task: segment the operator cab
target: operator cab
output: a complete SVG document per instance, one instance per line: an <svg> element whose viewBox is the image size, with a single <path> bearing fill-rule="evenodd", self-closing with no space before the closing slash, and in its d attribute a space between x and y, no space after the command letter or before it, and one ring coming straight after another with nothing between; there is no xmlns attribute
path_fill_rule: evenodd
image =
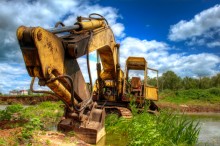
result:
<svg viewBox="0 0 220 146"><path fill-rule="evenodd" d="M154 101L157 101L158 99L158 71L154 69L148 68L145 58L141 57L128 57L127 61L126 59L125 73L124 86L123 91L124 95L122 98L123 101L128 101L135 100L137 104L138 105L142 107L146 100ZM157 82L156 85L153 86L148 84L148 71L150 70L157 73L156 74L156 78Z"/></svg>

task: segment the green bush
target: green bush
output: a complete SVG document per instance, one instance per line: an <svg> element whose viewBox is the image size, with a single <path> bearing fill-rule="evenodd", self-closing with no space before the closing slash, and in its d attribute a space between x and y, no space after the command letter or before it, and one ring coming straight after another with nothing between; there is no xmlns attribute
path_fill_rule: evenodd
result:
<svg viewBox="0 0 220 146"><path fill-rule="evenodd" d="M208 89L209 93L216 96L220 97L220 88L212 88Z"/></svg>
<svg viewBox="0 0 220 146"><path fill-rule="evenodd" d="M59 106L63 103L59 102L42 102L41 104L34 106L32 106L28 107L23 110L22 116L26 118L26 119L39 118L42 123L44 123L43 127L41 128L46 129L47 129L54 123L58 123L60 119L60 118L63 114L63 108Z"/></svg>
<svg viewBox="0 0 220 146"><path fill-rule="evenodd" d="M22 105L18 104L14 105L7 106L5 110L0 110L0 120L11 120L13 118L19 118L17 117L13 117L13 115L17 113L18 114L20 114L23 110L23 109Z"/></svg>
<svg viewBox="0 0 220 146"><path fill-rule="evenodd" d="M43 124L41 122L39 118L34 118L30 119L30 120L23 128L21 134L22 134L22 138L26 139L30 139L32 136L34 131L36 130L40 130Z"/></svg>
<svg viewBox="0 0 220 146"><path fill-rule="evenodd" d="M167 89L166 90L162 90L164 91L160 93L160 97L163 98L169 97L174 98L176 97L176 93L174 91Z"/></svg>

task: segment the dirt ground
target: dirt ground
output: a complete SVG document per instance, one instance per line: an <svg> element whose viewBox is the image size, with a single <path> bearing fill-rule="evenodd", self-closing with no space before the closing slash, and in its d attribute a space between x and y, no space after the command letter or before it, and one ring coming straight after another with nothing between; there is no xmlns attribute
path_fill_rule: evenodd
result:
<svg viewBox="0 0 220 146"><path fill-rule="evenodd" d="M209 112L219 113L220 111L220 104L215 104L211 105L213 104L203 105L199 105L183 104L179 105L171 103L167 103L163 102L165 103L157 103L158 107L161 109L169 109L182 112Z"/></svg>
<svg viewBox="0 0 220 146"><path fill-rule="evenodd" d="M73 136L67 136L64 134L59 132L51 131L39 131L35 132L33 137L30 142L31 142L31 145L36 146L40 146L38 145L45 146L49 146L47 145L54 146L90 146L90 144L88 144L80 140ZM22 146L28 144L21 140L21 132L22 128L11 128L13 129L8 129L0 130L0 138L4 140L6 142L4 143L0 143L1 146L5 145L20 145Z"/></svg>
<svg viewBox="0 0 220 146"><path fill-rule="evenodd" d="M54 131L35 131L32 138L28 141L23 138L22 135L22 127L19 126L26 125L24 124L28 121L22 120L2 120L4 121L0 121L0 146L7 146L18 145L25 146L29 143L34 146L49 146L47 145L54 146L90 146L90 144L88 144L74 136L74 134L65 134L60 132Z"/></svg>

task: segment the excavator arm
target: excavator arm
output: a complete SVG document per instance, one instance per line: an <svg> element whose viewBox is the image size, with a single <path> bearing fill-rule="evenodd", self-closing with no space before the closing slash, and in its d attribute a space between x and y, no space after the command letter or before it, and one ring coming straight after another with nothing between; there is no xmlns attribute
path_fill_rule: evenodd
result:
<svg viewBox="0 0 220 146"><path fill-rule="evenodd" d="M100 85L103 80L119 80L119 47L116 43L113 33L106 20L102 16L98 18L92 17L97 14L91 14L89 18L79 17L77 18L77 22L72 26L64 26L62 22L57 23L55 28L49 30L39 27L30 27L20 26L17 31L17 36L27 70L30 76L33 77L31 87L32 88L35 76L39 79L39 85L43 86L47 86L52 90L54 95L59 97L66 105L64 117L65 117L58 125L58 129L65 131L74 131L78 137L87 142L93 144L100 140L103 135L105 135L104 124L105 113L104 109L98 108L96 103L92 99L92 90L90 91L85 81L76 58L87 55L87 64L90 80L90 85L92 85L91 76L89 66L89 53L97 50L98 57L102 63L102 70L100 62L97 65L98 81ZM117 84L117 89L121 88L121 84ZM60 25L63 27L56 27Z"/></svg>

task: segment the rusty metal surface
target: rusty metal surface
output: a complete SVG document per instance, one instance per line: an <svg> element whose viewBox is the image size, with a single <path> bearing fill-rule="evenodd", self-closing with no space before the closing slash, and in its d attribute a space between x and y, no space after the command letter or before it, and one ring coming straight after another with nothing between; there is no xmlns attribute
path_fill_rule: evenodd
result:
<svg viewBox="0 0 220 146"><path fill-rule="evenodd" d="M80 117L79 117L73 113L73 114L68 113L70 112L66 112L66 114L63 120L62 119L58 125L58 130L60 130L64 132L68 132L73 130L75 135L84 141L91 144L96 144L105 134L105 128L104 124L105 120L105 110L103 109L99 109L97 108L95 103L94 102L92 109L88 110L83 112ZM81 116L81 119L77 119L80 118Z"/></svg>
<svg viewBox="0 0 220 146"><path fill-rule="evenodd" d="M128 69L137 70L145 70L145 66L146 68L147 63L144 57L128 57L126 61L126 65Z"/></svg>
<svg viewBox="0 0 220 146"><path fill-rule="evenodd" d="M132 118L132 114L130 110L127 108L121 107L117 107L117 108L119 111L122 117L127 119L131 119Z"/></svg>
<svg viewBox="0 0 220 146"><path fill-rule="evenodd" d="M90 98L90 94L86 83L84 79L83 75L81 71L78 63L76 59L68 58L70 57L65 57L65 73L71 76L73 80L74 86L75 97L76 97L78 101L83 101L89 98Z"/></svg>

